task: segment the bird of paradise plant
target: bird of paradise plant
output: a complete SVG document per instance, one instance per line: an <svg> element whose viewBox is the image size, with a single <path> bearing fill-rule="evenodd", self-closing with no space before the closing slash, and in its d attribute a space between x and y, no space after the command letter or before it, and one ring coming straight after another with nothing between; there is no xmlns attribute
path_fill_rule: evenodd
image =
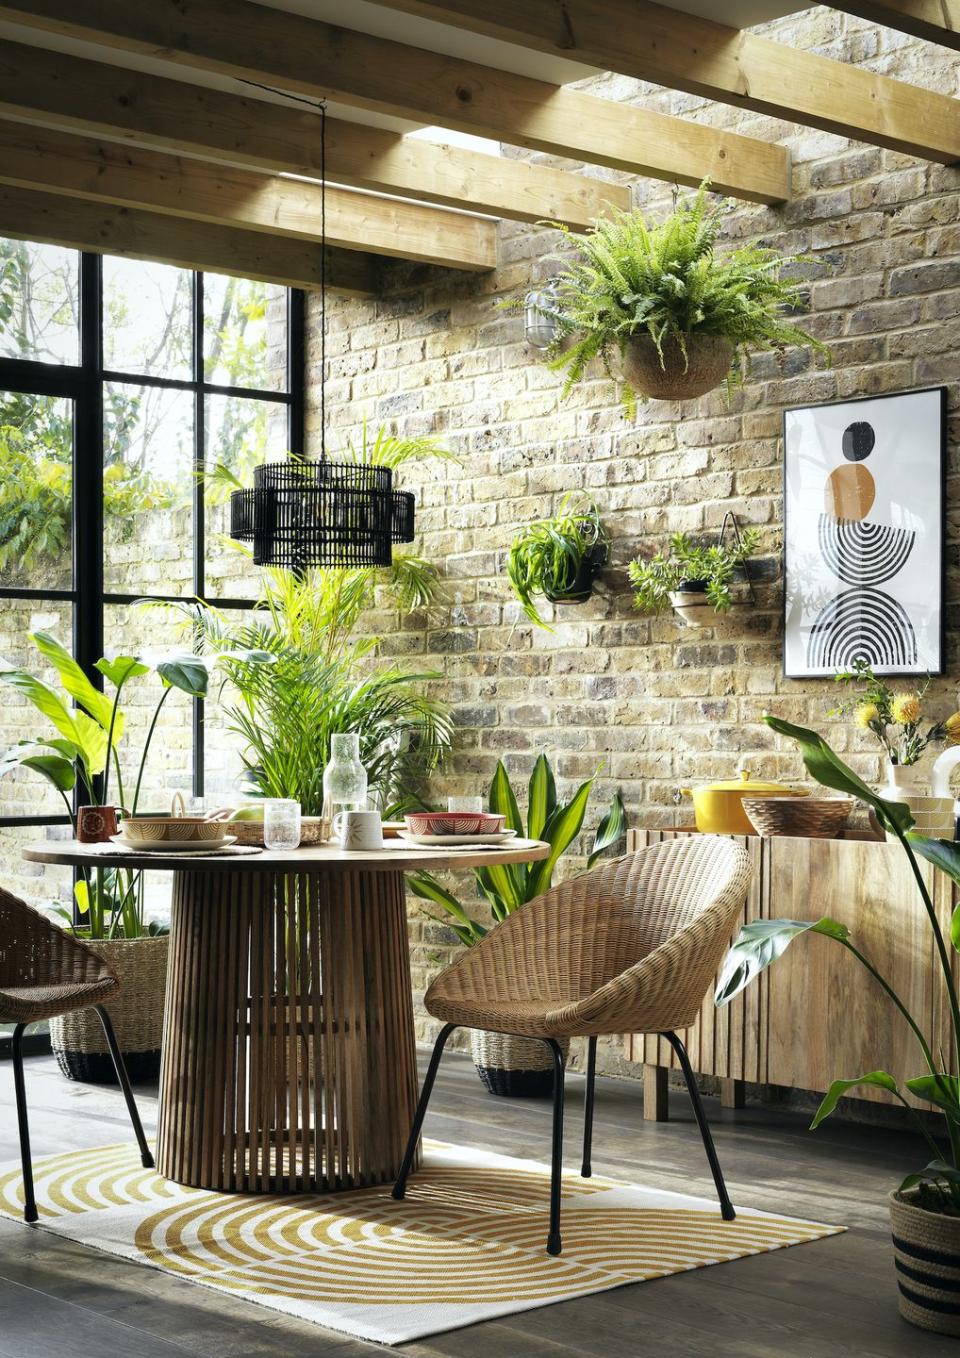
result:
<svg viewBox="0 0 960 1358"><path fill-rule="evenodd" d="M872 807L885 831L899 843L907 857L929 923L950 1019L950 1055L942 1052L924 1026L924 1018L914 1015L879 968L860 950L847 926L827 916L814 921L783 919L753 921L742 928L725 959L718 982L715 999L718 1006L727 1004L778 958L797 937L812 933L827 937L848 951L882 989L915 1038L923 1072L903 1082L906 1092L937 1107L943 1114L947 1146L942 1148L892 1075L880 1069L833 1081L810 1126L816 1129L836 1108L842 1096L862 1085L877 1087L895 1096L907 1109L931 1155L927 1165L906 1176L900 1187L901 1194L913 1189L917 1205L934 1212L960 1213L960 1080L950 1069L952 1060L960 1062L960 1000L951 962L951 951L960 952L960 905L954 912L946 937L918 863L919 855L960 885L960 844L922 836L912 831L913 819L907 804L883 799L867 786L817 733L767 715L765 722L775 731L797 742L811 777L824 786L858 798Z"/></svg>

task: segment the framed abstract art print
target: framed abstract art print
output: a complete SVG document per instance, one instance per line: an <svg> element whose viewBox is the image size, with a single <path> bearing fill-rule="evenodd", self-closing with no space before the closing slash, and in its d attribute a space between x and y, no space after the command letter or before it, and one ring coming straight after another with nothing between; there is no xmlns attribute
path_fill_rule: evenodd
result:
<svg viewBox="0 0 960 1358"><path fill-rule="evenodd" d="M784 673L790 677L832 676L862 659L881 675L940 674L943 668L944 468L945 458L946 387L786 410L784 417L785 496L784 625Z"/></svg>

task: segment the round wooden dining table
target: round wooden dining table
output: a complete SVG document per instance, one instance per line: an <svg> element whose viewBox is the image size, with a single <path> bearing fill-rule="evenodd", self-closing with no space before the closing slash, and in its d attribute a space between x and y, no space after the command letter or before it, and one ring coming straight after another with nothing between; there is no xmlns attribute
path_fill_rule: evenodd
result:
<svg viewBox="0 0 960 1358"><path fill-rule="evenodd" d="M528 840L497 850L393 848L358 853L327 845L286 851L230 849L219 853L132 851L115 846L52 841L24 849L29 861L73 866L168 870L173 873L170 952L161 1065L157 1168L175 1182L206 1189L252 1193L328 1192L390 1182L398 1173L416 1104L417 1076L404 879L408 870L461 870L538 861L549 856L549 845Z"/></svg>

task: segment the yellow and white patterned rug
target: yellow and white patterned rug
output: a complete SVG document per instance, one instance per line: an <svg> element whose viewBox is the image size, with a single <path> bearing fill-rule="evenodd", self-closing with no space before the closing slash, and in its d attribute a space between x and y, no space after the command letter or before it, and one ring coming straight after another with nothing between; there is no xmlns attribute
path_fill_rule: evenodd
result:
<svg viewBox="0 0 960 1358"><path fill-rule="evenodd" d="M565 1175L562 1221L563 1254L555 1258L545 1254L549 1174L536 1163L440 1143L426 1143L425 1168L411 1177L406 1202L394 1202L387 1187L323 1196L270 1197L231 1195L181 1187L142 1167L129 1144L61 1154L35 1162L36 1193L42 1226L65 1237L350 1335L391 1344L616 1287L822 1238L844 1229L740 1208L736 1222L722 1222L716 1202L598 1178ZM22 1188L19 1164L0 1167L0 1212L22 1218Z"/></svg>

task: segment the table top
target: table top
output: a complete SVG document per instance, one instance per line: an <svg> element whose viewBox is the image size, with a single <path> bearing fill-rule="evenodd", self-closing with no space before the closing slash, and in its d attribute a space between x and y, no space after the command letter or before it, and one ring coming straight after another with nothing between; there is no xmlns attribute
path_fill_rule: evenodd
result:
<svg viewBox="0 0 960 1358"><path fill-rule="evenodd" d="M140 852L119 848L111 844L87 844L70 840L46 842L25 847L21 854L26 861L83 867L124 867L134 869L193 871L301 871L408 872L420 870L471 869L502 864L519 864L539 861L549 857L550 847L546 842L526 840L512 848L482 849L420 849L409 846L372 851L347 851L332 845L301 847L295 850L264 850L240 854L187 852Z"/></svg>

